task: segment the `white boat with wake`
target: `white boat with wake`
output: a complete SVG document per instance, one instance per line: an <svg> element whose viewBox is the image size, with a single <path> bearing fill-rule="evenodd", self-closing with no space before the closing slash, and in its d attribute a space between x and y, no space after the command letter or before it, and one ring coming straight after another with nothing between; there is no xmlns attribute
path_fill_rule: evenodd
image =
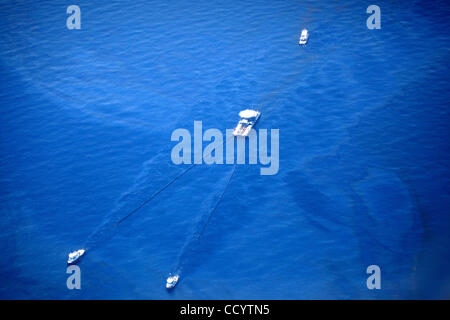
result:
<svg viewBox="0 0 450 320"><path fill-rule="evenodd" d="M299 41L299 45L306 45L307 42L309 38L309 34L307 29L303 29L301 33L301 35Z"/></svg>
<svg viewBox="0 0 450 320"><path fill-rule="evenodd" d="M69 253L68 257L67 264L73 264L77 262L84 254L86 250L84 249L79 249L79 250Z"/></svg>
<svg viewBox="0 0 450 320"><path fill-rule="evenodd" d="M260 112L255 110L247 109L240 112L239 115L241 118L234 130L233 133L234 136L242 136L247 137L250 132L252 128L260 117Z"/></svg>
<svg viewBox="0 0 450 320"><path fill-rule="evenodd" d="M170 274L166 281L166 287L167 289L171 289L175 287L179 279L179 275L176 275L172 276Z"/></svg>

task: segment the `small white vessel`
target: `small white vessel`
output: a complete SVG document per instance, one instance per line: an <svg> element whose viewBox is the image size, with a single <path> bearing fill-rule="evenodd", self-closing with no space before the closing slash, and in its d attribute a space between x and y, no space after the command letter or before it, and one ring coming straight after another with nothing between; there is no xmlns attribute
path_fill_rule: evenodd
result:
<svg viewBox="0 0 450 320"><path fill-rule="evenodd" d="M78 261L84 254L86 250L85 249L82 249L69 253L68 257L67 264L72 264Z"/></svg>
<svg viewBox="0 0 450 320"><path fill-rule="evenodd" d="M234 136L248 136L252 128L259 118L260 114L260 112L255 110L247 109L240 112L239 115L241 118L234 130L233 133Z"/></svg>
<svg viewBox="0 0 450 320"><path fill-rule="evenodd" d="M299 45L305 45L307 43L309 36L308 30L307 29L303 29L301 33L301 35L299 41Z"/></svg>
<svg viewBox="0 0 450 320"><path fill-rule="evenodd" d="M179 275L175 275L173 276L169 276L166 281L166 288L169 289L174 288L176 285L179 279Z"/></svg>

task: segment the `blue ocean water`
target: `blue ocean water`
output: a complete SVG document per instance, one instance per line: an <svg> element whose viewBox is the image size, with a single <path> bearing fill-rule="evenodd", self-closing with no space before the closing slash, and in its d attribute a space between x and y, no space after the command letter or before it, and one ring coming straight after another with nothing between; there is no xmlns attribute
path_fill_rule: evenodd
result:
<svg viewBox="0 0 450 320"><path fill-rule="evenodd" d="M385 299L450 298L449 135L449 2L407 1L377 1L381 11L381 30L366 29L367 4L357 0L339 1L81 1L71 2L4 1L0 6L0 87L0 252L0 299ZM147 205L116 227L115 223L187 167L174 165L170 160L171 132L178 128L192 129L194 120L202 120L204 128L232 129L242 108L254 105L263 112L257 128L280 129L280 167L277 175L261 176L258 165L199 165L189 171ZM82 272L82 290L67 290L66 260L68 252L85 246L89 249L79 266ZM81 8L81 30L66 29L66 8L73 3ZM366 289L366 267L374 264L381 267L381 290ZM164 287L166 276L175 270L182 270L179 285L169 293ZM310 40L306 48L297 45L301 28L310 30Z"/></svg>

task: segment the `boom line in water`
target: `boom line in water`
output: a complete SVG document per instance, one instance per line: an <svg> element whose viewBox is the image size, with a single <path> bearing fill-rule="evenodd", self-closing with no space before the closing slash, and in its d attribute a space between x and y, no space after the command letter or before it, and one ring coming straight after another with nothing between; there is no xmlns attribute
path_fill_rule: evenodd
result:
<svg viewBox="0 0 450 320"><path fill-rule="evenodd" d="M130 217L141 209L158 195L163 191L169 187L171 185L178 179L181 177L193 168L196 164L194 163L189 167L178 175L157 191L150 197L129 213L118 221L115 225L116 227Z"/></svg>
<svg viewBox="0 0 450 320"><path fill-rule="evenodd" d="M236 164L234 164L231 175L230 176L224 189L216 203L216 204L209 215L207 220L204 225L197 238L197 240L201 237L205 230L214 212L215 212L219 205L224 195L230 184L236 168Z"/></svg>
<svg viewBox="0 0 450 320"><path fill-rule="evenodd" d="M188 172L189 171L195 166L196 166L196 163L193 164L170 181L160 189L153 194L147 199L137 207L117 222L115 224L116 227L141 209L163 191L166 189L178 179ZM232 138L234 138L234 136L230 136L225 142L222 142L222 147L226 141L227 142ZM206 156L211 156L211 153ZM233 170L234 175L234 171L235 167Z"/></svg>
<svg viewBox="0 0 450 320"><path fill-rule="evenodd" d="M215 204L213 209L209 211L209 213L206 220L201 227L201 230L195 236L195 232L191 239L186 242L183 247L178 257L177 262L173 270L175 270L174 274L179 275L181 274L184 266L188 257L187 255L192 249L192 247L196 245L205 231L214 213L217 209L223 198L230 184L236 169L236 163L233 167L232 171L224 188Z"/></svg>

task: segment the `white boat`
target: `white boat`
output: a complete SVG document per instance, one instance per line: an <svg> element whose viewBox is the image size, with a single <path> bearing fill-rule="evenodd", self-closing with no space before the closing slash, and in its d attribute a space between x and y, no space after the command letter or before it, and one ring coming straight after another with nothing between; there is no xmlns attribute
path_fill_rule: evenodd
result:
<svg viewBox="0 0 450 320"><path fill-rule="evenodd" d="M169 276L166 281L166 288L169 289L174 288L176 285L179 279L179 275L175 275L173 276Z"/></svg>
<svg viewBox="0 0 450 320"><path fill-rule="evenodd" d="M84 254L86 250L85 249L82 249L69 253L68 257L67 264L72 264L78 261Z"/></svg>
<svg viewBox="0 0 450 320"><path fill-rule="evenodd" d="M234 136L248 136L252 128L259 118L260 116L260 112L255 110L247 109L240 112L239 115L241 118L234 130L233 133Z"/></svg>
<svg viewBox="0 0 450 320"><path fill-rule="evenodd" d="M307 43L309 36L308 30L307 29L303 29L301 33L301 35L299 41L299 45L305 45Z"/></svg>

